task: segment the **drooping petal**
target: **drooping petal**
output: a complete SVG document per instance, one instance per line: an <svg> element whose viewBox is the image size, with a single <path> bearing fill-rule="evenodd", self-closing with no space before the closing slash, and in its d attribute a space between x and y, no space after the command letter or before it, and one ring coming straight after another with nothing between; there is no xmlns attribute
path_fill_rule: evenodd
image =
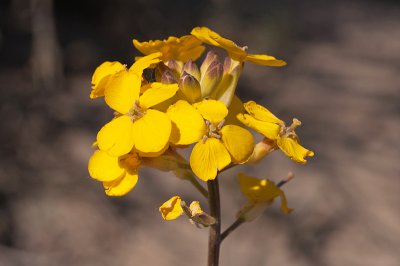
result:
<svg viewBox="0 0 400 266"><path fill-rule="evenodd" d="M254 148L254 142L253 135L247 130L241 127L234 125L226 125L221 129L222 139L223 142L230 154L234 163L242 163L246 162L252 153Z"/></svg>
<svg viewBox="0 0 400 266"><path fill-rule="evenodd" d="M140 42L137 40L133 40L133 43L136 48L145 55L156 52L161 52L162 54L161 60L165 62L172 59L179 61L186 62L190 59L194 61L202 54L205 48L199 40L194 37L189 35L186 35L179 38L172 36L165 40L159 40L144 42Z"/></svg>
<svg viewBox="0 0 400 266"><path fill-rule="evenodd" d="M125 171L123 167L119 163L119 157L113 157L109 155L105 152L100 150L96 150L89 160L88 166L88 170L91 177L99 181L111 181L115 180L119 178L123 175Z"/></svg>
<svg viewBox="0 0 400 266"><path fill-rule="evenodd" d="M286 62L269 55L262 55L252 54L248 54L246 58L246 61L259 65L266 66L285 66L286 64Z"/></svg>
<svg viewBox="0 0 400 266"><path fill-rule="evenodd" d="M181 198L178 196L174 196L162 204L159 208L159 210L164 220L172 220L176 219L183 214L183 210L181 206Z"/></svg>
<svg viewBox="0 0 400 266"><path fill-rule="evenodd" d="M206 128L205 123L202 117L198 111L191 105L187 101L180 100L169 107L167 111L167 115L171 120L173 124L171 136L171 142L178 145L188 145L198 141L206 134Z"/></svg>
<svg viewBox="0 0 400 266"><path fill-rule="evenodd" d="M151 83L151 87L144 92L140 97L139 100L139 104L141 108L147 109L160 103L174 96L178 89L179 89L178 84L164 84L157 82L153 82L155 83Z"/></svg>
<svg viewBox="0 0 400 266"><path fill-rule="evenodd" d="M103 182L103 187L104 185L106 195L111 196L122 196L126 194L132 190L135 186L137 184L138 178L138 173L136 168L134 171L126 171L124 176L116 180L109 182Z"/></svg>
<svg viewBox="0 0 400 266"><path fill-rule="evenodd" d="M120 71L125 69L125 66L119 62L116 61L112 62L107 61L102 64L98 67L96 69L92 77L92 90L90 96L91 99L104 96L104 90L110 80L110 76Z"/></svg>
<svg viewBox="0 0 400 266"><path fill-rule="evenodd" d="M97 141L99 149L104 151L113 156L120 156L124 155L128 153L132 150L134 144L133 131L133 124L130 117L124 115L114 119L101 128L97 135Z"/></svg>
<svg viewBox="0 0 400 266"><path fill-rule="evenodd" d="M171 122L166 114L156 110L148 109L144 116L134 121L133 126L133 132L135 147L138 150L145 153L155 153L160 151L165 148L169 140L171 132Z"/></svg>
<svg viewBox="0 0 400 266"><path fill-rule="evenodd" d="M206 27L195 27L191 32L191 34L197 37L197 38L205 43L218 47L225 49L228 53L231 58L238 61L244 61L244 58L245 60L247 54L243 48L238 46L237 44L232 41L223 37L217 33Z"/></svg>
<svg viewBox="0 0 400 266"><path fill-rule="evenodd" d="M228 114L228 110L224 103L216 100L206 99L205 99L201 102L197 103L193 105L200 113L203 117L205 119L210 121L211 123L216 124L220 123L227 115Z"/></svg>
<svg viewBox="0 0 400 266"><path fill-rule="evenodd" d="M238 114L237 116L238 120L242 122L246 126L251 128L268 138L268 139L275 140L279 137L280 128L282 128L280 126L274 123L266 122L258 120L251 116L246 114Z"/></svg>
<svg viewBox="0 0 400 266"><path fill-rule="evenodd" d="M276 59L275 57L267 55L248 54L245 48L239 46L234 42L221 36L217 33L206 27L197 27L192 30L191 34L197 37L197 38L205 43L218 47L225 49L228 53L231 58L240 62L247 61L260 65L267 66L283 66L287 64L284 61Z"/></svg>
<svg viewBox="0 0 400 266"><path fill-rule="evenodd" d="M162 60L158 59L160 58L162 54L160 52L156 52L140 58L130 67L130 71L134 72L134 73L140 77L142 77L143 71L147 68L154 64L156 64L160 62Z"/></svg>
<svg viewBox="0 0 400 266"><path fill-rule="evenodd" d="M104 93L106 103L114 110L122 114L126 114L133 107L136 100L138 100L140 91L141 83L141 77L130 71L123 70L113 75Z"/></svg>
<svg viewBox="0 0 400 266"><path fill-rule="evenodd" d="M256 119L261 121L279 124L283 124L284 122L271 113L269 110L253 101L249 101L244 104L244 107L247 112Z"/></svg>
<svg viewBox="0 0 400 266"><path fill-rule="evenodd" d="M314 152L307 149L300 145L300 144L297 138L287 137L280 137L282 138L278 138L277 143L278 147L284 152L284 154L294 161L298 163L304 164L308 161L304 158L310 155L310 157L314 156Z"/></svg>
<svg viewBox="0 0 400 266"><path fill-rule="evenodd" d="M194 147L190 156L190 164L193 171L198 177L204 181L215 179L217 175L218 170L221 170L230 164L231 160L231 157L224 145L220 140L213 138L208 138L205 142L199 141Z"/></svg>
<svg viewBox="0 0 400 266"><path fill-rule="evenodd" d="M265 179L260 180L254 177L248 176L243 173L239 173L239 182L240 188L242 192L248 199L251 203L258 204L262 203L271 204L276 197L280 197L281 201L281 210L287 214L293 210L287 207L287 200L283 191L275 185L272 181Z"/></svg>

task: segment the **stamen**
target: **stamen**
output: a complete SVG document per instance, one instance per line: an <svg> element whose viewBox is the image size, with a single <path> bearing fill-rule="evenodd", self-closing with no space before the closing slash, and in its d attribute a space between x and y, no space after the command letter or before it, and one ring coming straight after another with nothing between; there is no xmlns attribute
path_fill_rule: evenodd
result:
<svg viewBox="0 0 400 266"><path fill-rule="evenodd" d="M221 130L225 122L225 119L223 119L218 125L217 127L219 131L220 130Z"/></svg>
<svg viewBox="0 0 400 266"><path fill-rule="evenodd" d="M202 139L202 143L205 144L205 143L208 138L207 134L206 136L205 134Z"/></svg>

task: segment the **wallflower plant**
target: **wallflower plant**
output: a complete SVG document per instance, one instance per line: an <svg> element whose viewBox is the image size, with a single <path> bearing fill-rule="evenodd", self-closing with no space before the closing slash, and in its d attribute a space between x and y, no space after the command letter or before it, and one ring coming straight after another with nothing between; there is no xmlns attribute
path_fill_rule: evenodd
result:
<svg viewBox="0 0 400 266"><path fill-rule="evenodd" d="M171 198L162 204L159 209L163 219L169 221L184 215L199 228L210 227L209 242L208 265L218 265L220 243L232 232L243 223L252 221L257 217L278 198L280 199L280 210L287 215L292 211L288 206L286 197L281 187L292 178L292 174L276 184L270 179L260 179L240 172L238 179L240 189L248 202L238 210L237 218L225 231L221 232L221 214L218 176L223 172L238 165L258 163L270 153L279 149L294 162L304 164L307 157L314 156L313 152L301 146L295 130L301 123L295 118L289 127L264 107L253 101L243 103L235 93L239 78L247 61L262 66L280 67L286 65L284 61L265 54L250 54L247 47L241 47L206 27L197 27L192 30L190 35L159 40L141 42L135 39L132 44L142 53L129 68L120 62L105 62L96 69L92 78L92 88L89 97L95 99L103 97L105 102L114 113L113 119L101 128L93 145L96 149L90 159L88 166L89 174L93 179L102 182L107 196L123 196L132 190L138 181L140 168L149 167L171 172L180 179L190 181L203 197L208 199L208 213L202 209L198 200L194 200L189 206L174 191ZM262 135L262 140L256 144L251 129ZM227 56L221 61L217 52L218 48L224 50ZM211 47L202 62L197 62L207 47ZM190 155L187 159L179 153L184 149L190 150ZM150 78L143 72L153 73Z"/></svg>

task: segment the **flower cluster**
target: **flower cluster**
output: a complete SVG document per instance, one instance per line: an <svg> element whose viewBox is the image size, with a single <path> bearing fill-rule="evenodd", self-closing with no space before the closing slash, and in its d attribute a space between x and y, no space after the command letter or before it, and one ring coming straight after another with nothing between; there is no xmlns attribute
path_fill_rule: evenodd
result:
<svg viewBox="0 0 400 266"><path fill-rule="evenodd" d="M166 171L173 171L178 177L189 180L201 187L194 176L203 181L215 180L220 172L236 165L259 161L272 151L279 149L292 160L298 163L305 163L306 156L314 156L313 152L301 146L295 130L300 124L299 120L293 118L293 123L288 126L264 107L252 101L243 104L235 93L239 78L246 62L258 65L277 67L287 65L284 61L269 55L249 54L246 47L241 47L206 27L195 27L189 35L147 42L133 41L133 45L143 54L129 67L119 62L106 62L100 65L93 74L90 98L104 97L104 101L114 112L114 118L101 128L94 145L97 149L89 160L88 168L91 177L103 183L106 194L110 196L122 196L132 190L138 181L139 169L143 167L152 167ZM255 206L267 206L277 197L281 198L281 208L286 214L290 212L283 192L271 181L257 179L240 173L239 181L241 189L250 202L238 214L244 216ZM199 203L195 201L188 207L178 196L174 196L159 208L164 219L170 220L185 214L197 224L208 226L214 222L213 218L201 210ZM206 45L226 51L227 56L222 61L215 50L208 51L203 61L196 63L206 49ZM255 144L253 136L249 128L263 135L263 140ZM191 149L188 161L178 153L179 149Z"/></svg>

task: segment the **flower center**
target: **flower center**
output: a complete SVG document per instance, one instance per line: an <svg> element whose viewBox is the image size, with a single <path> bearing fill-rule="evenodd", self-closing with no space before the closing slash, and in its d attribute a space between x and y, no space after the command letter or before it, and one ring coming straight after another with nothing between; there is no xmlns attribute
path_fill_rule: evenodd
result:
<svg viewBox="0 0 400 266"><path fill-rule="evenodd" d="M205 120L205 121L207 128L207 134L203 136L203 144L209 137L218 138L216 139L221 139L221 135L219 131L221 130L225 122L225 119L224 119L217 125L216 125L212 123L208 120Z"/></svg>
<svg viewBox="0 0 400 266"><path fill-rule="evenodd" d="M299 126L301 125L301 121L297 120L299 119L294 118L292 124L288 127L287 127L283 124L282 123L279 135L282 137L297 137L297 136L294 130Z"/></svg>
<svg viewBox="0 0 400 266"><path fill-rule="evenodd" d="M134 103L134 106L128 111L127 115L130 116L132 122L133 122L138 119L145 115L145 110L142 109L139 105L139 103L137 99Z"/></svg>

